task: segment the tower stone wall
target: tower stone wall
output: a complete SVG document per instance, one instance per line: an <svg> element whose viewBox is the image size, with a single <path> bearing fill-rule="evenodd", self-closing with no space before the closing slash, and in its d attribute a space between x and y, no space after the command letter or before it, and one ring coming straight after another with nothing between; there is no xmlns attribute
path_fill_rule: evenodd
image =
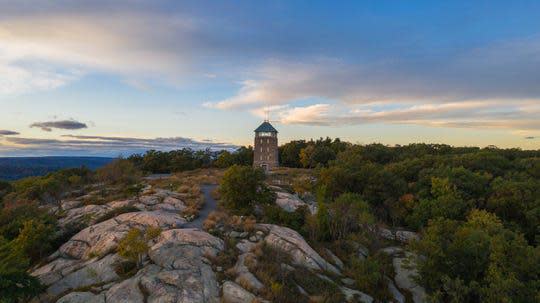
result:
<svg viewBox="0 0 540 303"><path fill-rule="evenodd" d="M277 132L268 122L264 122L260 127L255 130L254 149L254 159L253 166L255 167L262 168L266 171L271 170L279 165L278 141Z"/></svg>

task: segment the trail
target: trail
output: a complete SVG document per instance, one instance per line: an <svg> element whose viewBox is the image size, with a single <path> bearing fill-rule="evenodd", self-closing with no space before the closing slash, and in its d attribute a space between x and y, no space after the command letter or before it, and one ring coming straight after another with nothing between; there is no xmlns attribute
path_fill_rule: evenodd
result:
<svg viewBox="0 0 540 303"><path fill-rule="evenodd" d="M205 203L203 207L200 211L198 217L192 221L187 223L185 226L187 228L197 228L202 229L203 223L211 212L217 208L217 204L216 200L212 196L212 191L218 186L211 184L202 185L201 189L203 193Z"/></svg>

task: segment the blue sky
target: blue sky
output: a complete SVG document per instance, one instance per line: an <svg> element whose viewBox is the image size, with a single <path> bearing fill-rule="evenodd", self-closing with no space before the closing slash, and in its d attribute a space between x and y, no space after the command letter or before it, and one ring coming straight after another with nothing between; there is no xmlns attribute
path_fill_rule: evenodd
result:
<svg viewBox="0 0 540 303"><path fill-rule="evenodd" d="M538 1L168 1L0 1L0 156L35 155L115 155L141 151L147 148L169 149L185 146L200 148L229 148L252 143L252 131L263 119L265 110L269 110L271 119L280 132L280 142L303 138L338 137L357 143L405 144L415 142L447 143L453 145L492 145L530 149L540 149L540 5Z"/></svg>

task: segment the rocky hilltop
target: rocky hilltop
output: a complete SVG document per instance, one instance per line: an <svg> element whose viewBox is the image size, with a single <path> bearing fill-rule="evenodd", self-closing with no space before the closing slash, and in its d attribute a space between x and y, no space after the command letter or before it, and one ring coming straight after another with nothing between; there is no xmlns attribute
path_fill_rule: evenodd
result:
<svg viewBox="0 0 540 303"><path fill-rule="evenodd" d="M296 231L290 228L273 224L258 224L245 217L235 217L232 223L217 219L204 230L186 227L188 221L182 213L186 206L180 193L147 185L142 194L131 199L115 201L100 205L83 204L84 197L63 201L59 208L51 210L65 213L59 223L64 227L83 221L88 226L75 234L43 263L32 270L32 275L38 278L47 290L33 302L59 302L63 303L102 302L224 302L232 303L270 302L269 294L276 285L267 285L263 269L273 263L277 268L276 274L284 275L285 287L293 288L302 294L306 302L316 302L321 300L321 290L326 288L338 290L340 302L375 302L372 296L355 287L354 280L347 276L343 261L329 249L315 249ZM387 277L387 286L393 297L392 302L424 301L424 290L413 282L414 271L403 265L407 253L401 247L389 247L383 250L393 258L395 275ZM129 270L123 270L127 260L118 253L119 242L134 228L145 231L150 228L159 228L161 234L147 241L148 251L144 254L140 267ZM276 205L287 212L293 212L301 206L306 206L310 212L316 212L316 207L294 195L273 187L276 192ZM380 235L404 242L416 235L383 230ZM373 252L359 244L357 248L358 255L364 258ZM132 210L116 214L114 210ZM204 199L214 199L208 194Z"/></svg>

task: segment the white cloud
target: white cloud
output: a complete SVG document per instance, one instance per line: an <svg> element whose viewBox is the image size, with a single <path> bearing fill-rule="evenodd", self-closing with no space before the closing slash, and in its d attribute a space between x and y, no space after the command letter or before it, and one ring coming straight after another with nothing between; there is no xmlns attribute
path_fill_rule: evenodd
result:
<svg viewBox="0 0 540 303"><path fill-rule="evenodd" d="M116 15L112 18L104 15L59 15L49 14L42 16L21 16L0 19L0 94L12 94L30 91L53 89L64 85L88 72L98 71L118 74L125 78L127 82L140 84L139 79L159 78L172 83L191 72L190 56L193 45L192 36L196 29L187 18L167 18L159 15L126 13ZM184 41L185 45L181 48L177 47L178 41Z"/></svg>
<svg viewBox="0 0 540 303"><path fill-rule="evenodd" d="M504 102L488 102L472 101L470 102L412 105L402 105L396 109L382 109L375 106L342 105L318 104L301 107L296 107L283 110L278 113L281 122L285 124L332 125L352 125L372 123L411 124L435 127L444 127L490 129L507 129L529 134L540 130L540 120L536 118L540 116L540 110L537 105L528 103L509 105Z"/></svg>

